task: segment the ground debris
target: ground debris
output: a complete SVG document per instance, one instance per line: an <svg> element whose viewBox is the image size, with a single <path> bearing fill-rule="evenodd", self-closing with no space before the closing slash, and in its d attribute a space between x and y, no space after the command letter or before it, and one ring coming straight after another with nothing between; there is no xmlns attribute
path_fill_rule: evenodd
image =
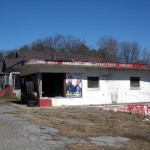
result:
<svg viewBox="0 0 150 150"><path fill-rule="evenodd" d="M57 129L59 130L59 136L65 137L69 139L80 139L84 141L83 143L71 143L67 144L67 148L73 150L81 150L79 149L86 150L88 149L93 150L121 150L119 149L126 150L139 150L143 149L145 150L149 150L150 144L150 140L148 135L150 135L150 124L144 122L150 120L149 116L141 116L143 115L129 113L108 111L97 107L86 107L68 107L34 108L30 108L20 109L22 110L21 116L27 117L29 121L39 125L42 127L47 127ZM129 141L125 142L125 144L119 143L124 146L120 148L118 147L114 147L110 145L99 145L91 141L90 138L98 137L96 138L102 137L106 137L104 136L111 137L120 137L130 139ZM29 115L24 115L27 113Z"/></svg>

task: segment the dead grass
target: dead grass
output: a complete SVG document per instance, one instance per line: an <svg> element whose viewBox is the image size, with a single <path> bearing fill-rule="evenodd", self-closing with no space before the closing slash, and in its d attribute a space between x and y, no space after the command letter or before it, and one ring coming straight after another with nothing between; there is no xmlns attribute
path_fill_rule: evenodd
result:
<svg viewBox="0 0 150 150"><path fill-rule="evenodd" d="M7 102L11 101L12 102L16 102L22 100L19 98L8 95L3 95L5 96L0 96L0 101Z"/></svg>
<svg viewBox="0 0 150 150"><path fill-rule="evenodd" d="M130 138L131 140L125 148L122 148L122 150L149 150L150 146L150 122L147 123L142 120L146 117L150 119L150 116L144 116L128 113L117 112L102 110L101 108L93 107L81 107L83 108L77 107L61 107L63 108L41 109L33 109L31 112L33 117L29 118L32 122L42 125L59 129L61 133L61 135L69 137L79 137L84 139L87 140L87 138L97 136L106 136L104 135L113 136L120 136ZM68 149L75 150L107 150L111 149L112 150L117 150L112 148L106 147L101 147L91 144L87 145L83 144L74 144L72 145L68 145Z"/></svg>
<svg viewBox="0 0 150 150"><path fill-rule="evenodd" d="M100 147L93 144L76 144L72 145L68 145L67 148L71 150L119 150L117 149L112 148L106 147L108 148L104 147ZM126 149L121 149L124 150Z"/></svg>

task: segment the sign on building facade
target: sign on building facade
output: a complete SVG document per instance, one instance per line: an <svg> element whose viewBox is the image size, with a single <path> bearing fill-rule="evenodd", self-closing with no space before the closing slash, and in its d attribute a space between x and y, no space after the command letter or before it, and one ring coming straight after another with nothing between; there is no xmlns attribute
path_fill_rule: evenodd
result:
<svg viewBox="0 0 150 150"><path fill-rule="evenodd" d="M82 95L82 74L80 73L66 73L66 97L81 97Z"/></svg>

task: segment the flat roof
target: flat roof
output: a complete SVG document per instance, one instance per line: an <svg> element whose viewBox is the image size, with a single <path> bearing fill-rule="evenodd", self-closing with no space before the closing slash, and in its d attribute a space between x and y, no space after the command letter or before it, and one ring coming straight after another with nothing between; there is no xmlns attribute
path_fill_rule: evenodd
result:
<svg viewBox="0 0 150 150"><path fill-rule="evenodd" d="M108 68L117 68L132 69L145 69L150 68L150 66L147 66L143 64L133 64L117 63L101 62L88 62L74 61L70 62L64 61L66 62L62 61L47 61L41 60L37 60L35 61L30 61L26 63L29 64L42 64L53 65L57 65L72 66L85 66L89 67L87 66L91 67L94 66L92 67Z"/></svg>

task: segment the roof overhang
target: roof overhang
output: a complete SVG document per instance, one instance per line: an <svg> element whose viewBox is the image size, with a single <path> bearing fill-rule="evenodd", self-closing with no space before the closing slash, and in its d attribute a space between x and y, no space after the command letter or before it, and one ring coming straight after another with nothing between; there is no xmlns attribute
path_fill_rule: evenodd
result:
<svg viewBox="0 0 150 150"><path fill-rule="evenodd" d="M37 60L33 62L32 60L30 63L30 61L26 64L39 64L54 65L69 66L78 66L83 67L81 66L86 67L92 67L107 68L125 69L145 69L150 68L150 66L148 66L141 64L127 64L117 63L101 62L86 62L76 61L68 62L64 61L66 62L62 61L47 61L41 60Z"/></svg>
<svg viewBox="0 0 150 150"><path fill-rule="evenodd" d="M81 67L91 67L106 68L123 69L150 69L150 66L149 66L142 64L129 64L117 63L101 62L89 62L73 61L54 61L40 60L30 59L32 60L21 61L16 64L15 64L7 69L8 72L9 70L9 72L13 70L19 71L21 69L30 65L32 66L37 65L44 65L42 66L46 65L47 67L47 65L52 66L64 66Z"/></svg>

